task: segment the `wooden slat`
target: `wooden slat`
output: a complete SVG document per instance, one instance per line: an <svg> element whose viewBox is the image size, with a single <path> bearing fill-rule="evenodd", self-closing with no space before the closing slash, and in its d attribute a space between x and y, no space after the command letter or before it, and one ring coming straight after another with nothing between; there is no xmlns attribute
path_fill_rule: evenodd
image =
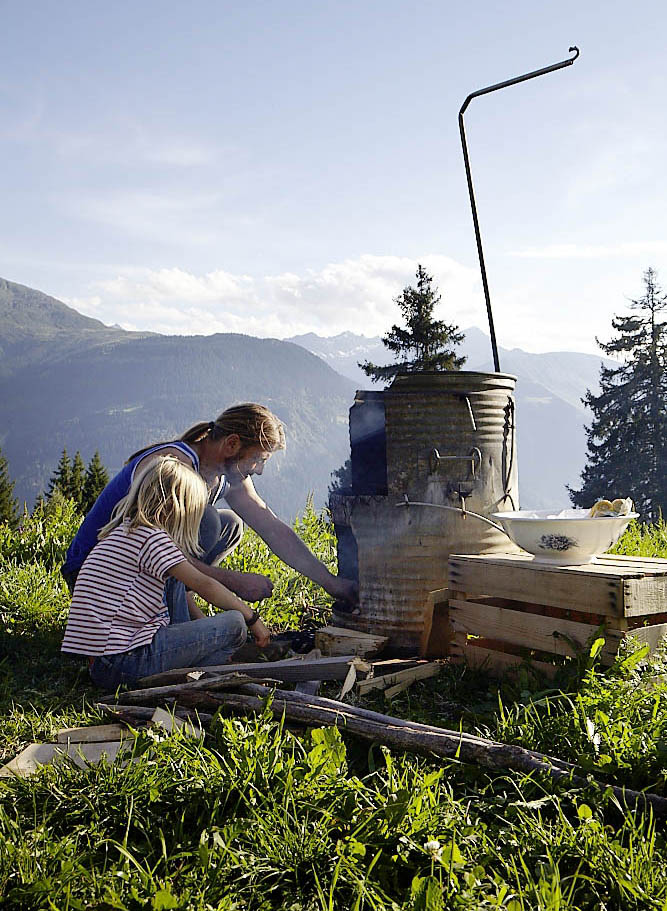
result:
<svg viewBox="0 0 667 911"><path fill-rule="evenodd" d="M439 664L429 662L413 668L399 671L395 673L387 674L380 676L376 676L362 680L357 683L357 688L359 693L365 693L374 689L385 689L408 681L412 682L437 676L443 667Z"/></svg>
<svg viewBox="0 0 667 911"><path fill-rule="evenodd" d="M57 732L57 740L59 744L68 743L88 743L117 741L121 740L125 737L133 736L127 727L119 724L109 724L84 727L73 727L61 729Z"/></svg>
<svg viewBox="0 0 667 911"><path fill-rule="evenodd" d="M653 653L658 647L667 634L667 623L638 627L623 633L622 636L636 638L640 643L649 645L650 653Z"/></svg>
<svg viewBox="0 0 667 911"><path fill-rule="evenodd" d="M667 578L652 578L648 576L641 579L630 579L624 582L624 598L625 616L632 617L664 613L667 609Z"/></svg>
<svg viewBox="0 0 667 911"><path fill-rule="evenodd" d="M469 634L505 641L516 646L560 655L571 656L577 652L567 639L573 640L582 650L589 638L594 637L598 630L598 626L586 624L508 609L473 601L450 600L451 620ZM615 655L621 636L618 630L607 630L604 650ZM568 639L554 636L554 632L566 635Z"/></svg>
<svg viewBox="0 0 667 911"><path fill-rule="evenodd" d="M552 680L559 667L540 661L532 661L526 662L520 656L491 650L468 644L457 649L457 657L465 661L470 667L485 669L491 674L503 675L508 670L517 669L522 665L527 665Z"/></svg>

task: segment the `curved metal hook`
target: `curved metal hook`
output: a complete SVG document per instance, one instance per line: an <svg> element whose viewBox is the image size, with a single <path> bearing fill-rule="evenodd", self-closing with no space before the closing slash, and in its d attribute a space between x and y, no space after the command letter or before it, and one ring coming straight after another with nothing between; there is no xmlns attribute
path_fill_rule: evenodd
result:
<svg viewBox="0 0 667 911"><path fill-rule="evenodd" d="M573 62L577 59L580 54L579 48L576 46L571 46L568 50L569 53L575 52L575 56L571 59L571 62Z"/></svg>

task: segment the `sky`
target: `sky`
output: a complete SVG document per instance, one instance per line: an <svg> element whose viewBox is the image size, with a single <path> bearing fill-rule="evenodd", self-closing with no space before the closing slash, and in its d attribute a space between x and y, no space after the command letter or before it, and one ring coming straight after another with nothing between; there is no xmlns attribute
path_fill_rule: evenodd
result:
<svg viewBox="0 0 667 911"><path fill-rule="evenodd" d="M498 343L531 351L568 350L597 352L595 337L610 338L612 317L641 295L643 271L653 265L667 287L667 191L665 106L667 6L659 2L444 2L380 0L235 0L92 2L0 2L3 53L0 57L0 276L50 293L87 315L128 328L180 334L232 332L279 338L301 333L382 335L400 317L394 298L413 280L418 262L431 271L443 297L435 316L451 323L488 328L458 128L458 110L469 92L565 59L572 44L582 52L573 66L471 101L466 127Z"/></svg>

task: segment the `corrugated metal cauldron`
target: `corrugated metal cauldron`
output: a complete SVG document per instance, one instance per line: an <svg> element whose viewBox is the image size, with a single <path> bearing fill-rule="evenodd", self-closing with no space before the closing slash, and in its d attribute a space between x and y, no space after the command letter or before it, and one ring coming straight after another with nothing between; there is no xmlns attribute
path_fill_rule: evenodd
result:
<svg viewBox="0 0 667 911"><path fill-rule="evenodd" d="M388 636L393 653L424 653L430 628L430 593L447 586L447 562L450 553L487 553L512 551L513 547L505 535L485 523L457 512L423 506L405 505L405 501L458 507L488 516L495 511L519 508L514 399L515 376L460 371L399 376L384 392L358 392L350 414L352 490L331 495L330 503L338 536L339 573L358 577L360 588L360 615L335 614L334 623Z"/></svg>

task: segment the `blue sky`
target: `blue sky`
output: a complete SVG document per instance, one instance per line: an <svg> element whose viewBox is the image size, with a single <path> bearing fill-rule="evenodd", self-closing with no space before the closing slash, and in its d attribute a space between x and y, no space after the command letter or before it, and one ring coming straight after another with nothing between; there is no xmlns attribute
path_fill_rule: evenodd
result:
<svg viewBox="0 0 667 911"><path fill-rule="evenodd" d="M0 276L39 288L108 323L166 332L240 331L281 337L299 332L382 334L398 316L394 298L422 261L433 272L443 294L440 317L485 329L485 311L457 127L457 110L470 91L566 58L571 44L580 46L581 58L570 68L474 101L465 116L498 337L504 347L596 351L594 336L608 337L611 317L641 292L641 273L651 264L667 286L665 110L667 12L658 2L558 3L312 2L75 3L2 3L3 53L0 62L0 180L4 215L0 232Z"/></svg>

